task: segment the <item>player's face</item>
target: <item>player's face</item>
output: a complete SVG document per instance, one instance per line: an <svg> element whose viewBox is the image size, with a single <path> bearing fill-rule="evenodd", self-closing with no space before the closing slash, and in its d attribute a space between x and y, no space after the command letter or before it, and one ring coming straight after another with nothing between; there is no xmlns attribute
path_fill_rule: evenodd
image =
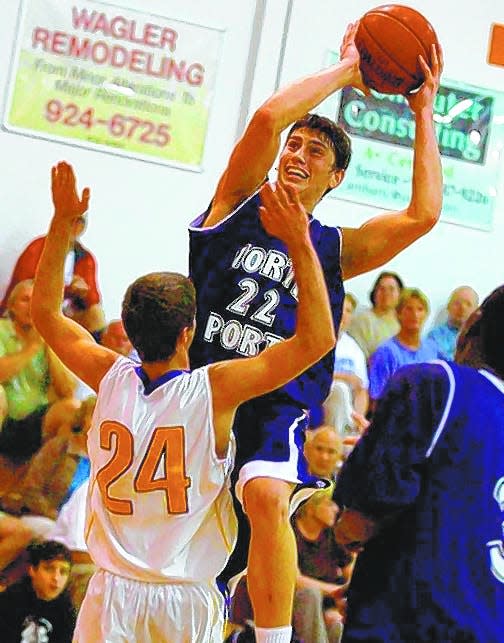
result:
<svg viewBox="0 0 504 643"><path fill-rule="evenodd" d="M332 146L324 134L317 131L305 128L299 128L293 132L287 141L279 160L278 177L279 182L283 185L289 184L299 192L301 200L310 211L322 197L328 188L336 187L341 181L344 174L343 170L335 170L335 156Z"/></svg>
<svg viewBox="0 0 504 643"><path fill-rule="evenodd" d="M305 452L310 472L314 475L322 477L332 477L334 474L341 456L341 445L335 431L331 429L330 431L323 431L315 436L306 445Z"/></svg>
<svg viewBox="0 0 504 643"><path fill-rule="evenodd" d="M375 301L375 307L379 310L389 310L395 308L399 301L400 293L400 289L396 279L390 276L386 276L381 279L376 288L374 297Z"/></svg>
<svg viewBox="0 0 504 643"><path fill-rule="evenodd" d="M422 301L415 297L412 297L406 301L398 312L398 318L402 330L413 331L420 331L426 319L428 311Z"/></svg>
<svg viewBox="0 0 504 643"><path fill-rule="evenodd" d="M29 572L34 590L38 598L45 601L51 601L57 598L63 591L67 583L70 571L70 563L64 560L55 559L47 561L41 561L37 567L29 566Z"/></svg>
<svg viewBox="0 0 504 643"><path fill-rule="evenodd" d="M457 328L460 328L466 321L477 306L475 296L472 290L467 288L457 290L452 296L448 305L448 314L450 323Z"/></svg>

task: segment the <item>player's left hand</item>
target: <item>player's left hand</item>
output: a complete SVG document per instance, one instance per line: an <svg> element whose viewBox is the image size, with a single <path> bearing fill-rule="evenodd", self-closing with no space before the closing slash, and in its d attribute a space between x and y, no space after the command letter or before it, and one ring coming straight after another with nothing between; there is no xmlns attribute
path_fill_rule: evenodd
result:
<svg viewBox="0 0 504 643"><path fill-rule="evenodd" d="M302 243L308 235L309 220L305 209L301 203L297 191L290 185L283 186L276 182L275 188L269 183L265 183L260 190L262 204L259 209L262 224L268 233L284 242L287 246Z"/></svg>
<svg viewBox="0 0 504 643"><path fill-rule="evenodd" d="M428 108L431 114L433 108L434 100L439 89L441 75L443 68L443 54L440 45L432 44L431 57L432 62L430 67L422 56L419 56L419 63L425 76L425 80L419 89L414 93L405 96L410 108L416 116L425 108Z"/></svg>
<svg viewBox="0 0 504 643"><path fill-rule="evenodd" d="M61 162L52 168L51 176L52 196L55 209L55 216L62 219L68 220L72 220L76 219L88 210L90 192L89 188L84 188L81 198L77 192L75 175L72 166L65 162Z"/></svg>

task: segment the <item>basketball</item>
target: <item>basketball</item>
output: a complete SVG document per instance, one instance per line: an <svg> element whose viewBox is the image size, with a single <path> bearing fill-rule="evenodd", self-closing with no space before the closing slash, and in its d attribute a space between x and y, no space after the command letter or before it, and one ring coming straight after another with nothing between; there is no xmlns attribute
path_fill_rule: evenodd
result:
<svg viewBox="0 0 504 643"><path fill-rule="evenodd" d="M432 45L438 43L436 34L432 26L422 14L410 7L394 4L378 6L364 14L360 20L355 37L355 43L360 55L360 69L364 82L369 88L385 94L407 94L420 86L424 80L424 75L417 56L421 55L430 66Z"/></svg>

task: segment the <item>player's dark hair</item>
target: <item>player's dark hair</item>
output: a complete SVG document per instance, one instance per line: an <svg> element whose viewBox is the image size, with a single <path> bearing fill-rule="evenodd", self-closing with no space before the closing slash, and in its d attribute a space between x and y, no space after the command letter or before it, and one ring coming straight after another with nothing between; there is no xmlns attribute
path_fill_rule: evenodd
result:
<svg viewBox="0 0 504 643"><path fill-rule="evenodd" d="M37 567L40 563L42 561L62 560L71 564L71 552L66 546L61 543L51 540L45 541L33 541L27 548L29 562L33 567Z"/></svg>
<svg viewBox="0 0 504 643"><path fill-rule="evenodd" d="M183 328L193 326L195 314L195 289L190 279L178 273L160 272L148 274L139 278L128 287L123 300L122 309L122 320L127 334L142 361L151 362L168 359L174 352L177 340Z"/></svg>
<svg viewBox="0 0 504 643"><path fill-rule="evenodd" d="M504 378L504 343L503 339L504 319L504 284L494 290L482 303L479 309L479 314L465 333L467 338L474 335L479 336L479 347L483 362L497 373L499 377Z"/></svg>
<svg viewBox="0 0 504 643"><path fill-rule="evenodd" d="M295 122L289 130L287 140L296 129L304 128L314 130L322 133L329 141L332 147L335 157L334 169L346 170L349 164L351 157L351 141L349 137L342 128L330 119L316 114L308 114Z"/></svg>
<svg viewBox="0 0 504 643"><path fill-rule="evenodd" d="M404 284L402 280L397 273L388 271L382 271L378 276L374 283L371 291L369 297L373 307L375 306L376 296L376 292L381 280L388 277L393 278L396 282L401 293L404 288Z"/></svg>

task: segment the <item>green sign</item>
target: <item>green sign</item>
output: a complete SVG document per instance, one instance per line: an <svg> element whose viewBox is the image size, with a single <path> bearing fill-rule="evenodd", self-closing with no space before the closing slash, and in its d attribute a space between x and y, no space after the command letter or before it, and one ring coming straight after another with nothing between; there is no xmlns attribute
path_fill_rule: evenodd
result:
<svg viewBox="0 0 504 643"><path fill-rule="evenodd" d="M439 147L442 157L444 193L442 220L490 231L497 193L501 154L504 138L504 93L489 90L452 81L444 81L437 95L434 108L434 123ZM415 122L404 96L373 93L367 97L352 88L346 88L339 94L322 103L321 112L337 121L352 138L352 159L344 181L335 193L335 197L363 203L386 209L397 210L406 207L410 200L413 156L412 148L415 134Z"/></svg>

